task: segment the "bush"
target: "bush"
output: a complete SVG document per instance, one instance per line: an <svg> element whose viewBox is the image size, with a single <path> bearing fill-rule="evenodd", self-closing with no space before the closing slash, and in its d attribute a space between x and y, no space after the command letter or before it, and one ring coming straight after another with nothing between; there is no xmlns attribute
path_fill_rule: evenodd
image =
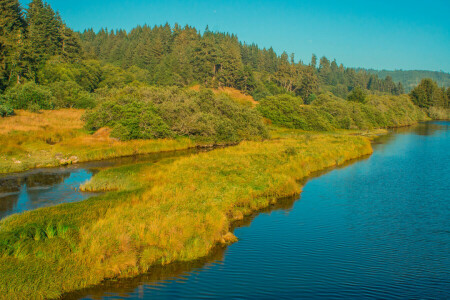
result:
<svg viewBox="0 0 450 300"><path fill-rule="evenodd" d="M86 114L87 128L93 130L106 126L113 127L114 134L122 139L147 138L154 138L174 136L185 136L206 141L221 142L235 142L245 139L267 138L267 132L260 115L256 110L239 104L225 95L216 96L209 90L203 90L199 92L191 91L178 88L164 88L129 86L122 89L100 90L99 98L100 106ZM159 134L146 134L147 130L155 131ZM140 126L136 125L136 120L140 120ZM136 135L137 130L143 134ZM145 126L141 126L142 122L146 122Z"/></svg>
<svg viewBox="0 0 450 300"><path fill-rule="evenodd" d="M367 96L363 89L358 86L354 88L348 96L347 99L350 101L362 103L366 103L366 98Z"/></svg>
<svg viewBox="0 0 450 300"><path fill-rule="evenodd" d="M161 118L158 114L156 109L152 103L137 100L132 98L125 97L114 101L108 101L103 103L96 109L85 114L86 127L91 130L97 130L102 127L106 126L112 128L111 136L121 140L142 139L164 138L172 135L168 126Z"/></svg>
<svg viewBox="0 0 450 300"><path fill-rule="evenodd" d="M45 65L40 71L38 75L39 81L40 83L45 85L52 84L56 82L62 82L71 81L75 82L84 90L88 92L93 92L98 86L100 82L102 74L101 66L99 62L93 60L83 61L76 63L70 63L59 57L54 57L47 61Z"/></svg>
<svg viewBox="0 0 450 300"><path fill-rule="evenodd" d="M28 82L28 83L17 85L7 91L3 97L7 103L15 109L26 109L32 107L42 109L53 109L54 106L52 94L48 87L40 86L33 82Z"/></svg>
<svg viewBox="0 0 450 300"><path fill-rule="evenodd" d="M412 103L408 96L404 95L396 96L382 96L370 95L366 97L367 104L351 101L347 101L329 93L320 95L309 106L301 105L300 101L294 97L286 95L269 97L260 101L259 109L263 116L271 120L274 124L290 128L294 128L306 130L318 130L320 131L338 129L367 129L393 127L409 125L419 121L428 119L426 114Z"/></svg>
<svg viewBox="0 0 450 300"><path fill-rule="evenodd" d="M3 103L0 102L0 117L4 117L9 116L14 114L14 110L9 104Z"/></svg>
<svg viewBox="0 0 450 300"><path fill-rule="evenodd" d="M258 108L262 115L267 118L271 120L273 124L282 126L290 128L301 128L303 123L299 113L303 104L302 99L298 97L294 97L288 94L280 94L282 95L270 96L264 99L260 100Z"/></svg>
<svg viewBox="0 0 450 300"><path fill-rule="evenodd" d="M72 81L60 81L52 84L48 87L51 89L54 99L54 103L56 108L82 108L80 109L93 108L95 105L95 100L93 95L83 89L76 83Z"/></svg>

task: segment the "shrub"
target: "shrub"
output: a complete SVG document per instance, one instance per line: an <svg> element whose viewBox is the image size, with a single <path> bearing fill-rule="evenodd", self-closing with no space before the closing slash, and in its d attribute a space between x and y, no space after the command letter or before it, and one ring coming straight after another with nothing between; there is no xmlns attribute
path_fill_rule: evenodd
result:
<svg viewBox="0 0 450 300"><path fill-rule="evenodd" d="M54 99L54 103L56 108L84 108L82 109L90 108L94 108L95 104L94 96L80 87L78 84L73 81L60 81L52 84L48 87L51 89Z"/></svg>
<svg viewBox="0 0 450 300"><path fill-rule="evenodd" d="M33 82L28 82L28 83L17 85L7 91L4 96L5 101L11 106L15 109L26 109L30 107L37 107L40 109L51 109L54 107L52 94L48 87L40 86Z"/></svg>
<svg viewBox="0 0 450 300"><path fill-rule="evenodd" d="M288 94L282 94L280 95L270 96L264 99L260 100L260 106L259 104L258 109L263 116L271 120L273 124L282 126L290 128L302 128L303 123L300 117L299 113L303 104L302 98L298 97L294 97Z"/></svg>
<svg viewBox="0 0 450 300"><path fill-rule="evenodd" d="M224 94L216 96L209 90L203 90L196 92L173 87L167 88L129 86L122 89L100 90L98 95L100 104L97 108L87 113L86 118L88 128L94 130L104 126L113 127L114 134L123 138L153 138L171 136L183 136L215 142L236 142L244 139L267 138L267 132L260 115L256 110L239 104ZM143 127L159 128L161 134L142 135L138 137L134 134L136 128L142 128L134 125L134 118L149 123ZM137 109L127 108L125 118L132 122L125 122L122 116L124 108L132 104ZM143 114L142 109L147 109L147 115Z"/></svg>
<svg viewBox="0 0 450 300"><path fill-rule="evenodd" d="M70 63L57 56L47 61L45 65L38 74L39 82L46 85L58 82L74 81L85 91L92 92L97 88L100 82L102 75L101 64L97 61L91 60L74 63Z"/></svg>
<svg viewBox="0 0 450 300"><path fill-rule="evenodd" d="M107 126L113 128L111 135L122 140L162 138L167 137L172 135L168 126L158 114L156 109L152 103L141 101L131 98L121 98L116 101L108 101L103 103L96 109L85 114L86 127L91 130L95 130Z"/></svg>
<svg viewBox="0 0 450 300"><path fill-rule="evenodd" d="M269 97L260 101L259 109L263 116L271 120L274 124L290 128L296 128L306 130L320 130L318 131L337 129L366 129L392 127L408 125L423 120L427 119L426 114L412 103L408 96L404 95L396 96L383 96L371 95L367 96L366 104L358 102L344 100L329 93L320 95L309 106L301 105L298 100L291 96L275 96Z"/></svg>
<svg viewBox="0 0 450 300"><path fill-rule="evenodd" d="M6 103L1 103L0 101L0 117L4 117L9 116L14 114L14 110L10 105Z"/></svg>
<svg viewBox="0 0 450 300"><path fill-rule="evenodd" d="M366 98L367 96L363 89L358 86L356 86L351 92L348 96L347 99L350 101L362 103L366 103Z"/></svg>

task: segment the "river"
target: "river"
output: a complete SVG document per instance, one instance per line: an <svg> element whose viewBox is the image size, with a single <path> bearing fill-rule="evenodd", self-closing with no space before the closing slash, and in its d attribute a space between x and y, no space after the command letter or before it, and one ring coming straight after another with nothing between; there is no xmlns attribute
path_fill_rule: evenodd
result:
<svg viewBox="0 0 450 300"><path fill-rule="evenodd" d="M396 130L375 142L373 155L340 168L317 174L306 181L300 198L282 200L278 204L243 221L234 231L240 241L225 248L219 248L210 256L198 261L153 268L146 274L130 279L110 280L101 285L65 295L64 299L139 299L162 298L241 298L255 299L268 298L348 299L353 298L426 299L450 299L450 122L431 122ZM81 170L90 176L95 168L78 168L60 182L65 182ZM13 195L17 198L28 189L23 183Z"/></svg>
<svg viewBox="0 0 450 300"><path fill-rule="evenodd" d="M450 122L432 122L397 130L379 140L374 146L374 153L370 157L311 178L305 184L300 199L285 199L275 206L248 219L233 231L240 241L224 249L218 249L211 256L199 261L152 269L149 273L132 279L108 281L99 286L66 295L66 299L139 299L162 298L242 298L255 299L268 298L347 299L351 298L428 299L449 299L450 292Z"/></svg>

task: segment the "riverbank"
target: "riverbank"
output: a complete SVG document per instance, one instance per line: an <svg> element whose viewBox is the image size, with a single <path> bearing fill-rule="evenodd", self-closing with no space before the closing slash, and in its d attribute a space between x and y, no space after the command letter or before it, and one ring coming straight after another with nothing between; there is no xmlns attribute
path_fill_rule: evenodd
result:
<svg viewBox="0 0 450 300"><path fill-rule="evenodd" d="M305 133L294 131L278 139L261 142L244 142L237 146L196 155L161 165L141 165L131 172L132 176L123 176L123 184L113 187L118 190L77 203L65 204L11 216L0 223L0 271L3 275L0 280L0 289L3 298L55 298L66 292L97 284L107 278L132 276L144 272L153 265L163 265L176 261L188 261L205 256L219 243L233 242L235 238L230 232L230 224L259 209L266 207L281 197L298 194L301 188L297 181L316 171L329 167L342 164L346 161L370 154L372 150L369 138L334 134ZM93 190L103 186L115 171L108 171L112 174L98 174L104 181L96 186L95 179L91 182Z"/></svg>
<svg viewBox="0 0 450 300"><path fill-rule="evenodd" d="M92 134L84 128L85 122L81 119L86 110L78 109L62 109L58 110L44 110L38 113L34 113L18 109L15 116L0 119L0 138L2 146L0 150L0 174L7 173L20 172L36 168L54 167L81 162L87 162L143 154L181 150L197 147L208 147L215 143L204 140L194 140L183 137L172 139L158 139L121 141L110 137L111 129L103 128ZM408 126L413 125L422 120L428 119L416 112L415 117L406 117L402 114L397 119L391 116L390 127ZM271 139L276 138L283 135L285 131L292 135L293 130L268 126L271 131ZM338 133L350 133L361 134L362 130L345 130L333 129ZM372 128L370 132L377 130Z"/></svg>

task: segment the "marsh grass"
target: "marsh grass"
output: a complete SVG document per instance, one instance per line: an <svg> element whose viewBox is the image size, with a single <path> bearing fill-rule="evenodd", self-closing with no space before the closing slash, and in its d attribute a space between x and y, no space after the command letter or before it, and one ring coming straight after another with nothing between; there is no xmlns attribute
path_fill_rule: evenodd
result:
<svg viewBox="0 0 450 300"><path fill-rule="evenodd" d="M90 190L116 190L81 202L64 204L11 216L0 222L0 291L3 298L12 299L57 297L65 292L97 284L106 278L129 277L144 272L154 265L164 265L177 261L190 261L207 255L217 244L232 242L234 237L230 232L232 223L255 211L266 207L283 197L298 194L301 190L299 180L318 170L342 164L346 161L370 154L372 150L369 140L363 137L333 134L306 134L300 131L292 131L277 139L260 142L244 142L237 146L199 154L159 164L142 164L101 171L85 187Z"/></svg>

